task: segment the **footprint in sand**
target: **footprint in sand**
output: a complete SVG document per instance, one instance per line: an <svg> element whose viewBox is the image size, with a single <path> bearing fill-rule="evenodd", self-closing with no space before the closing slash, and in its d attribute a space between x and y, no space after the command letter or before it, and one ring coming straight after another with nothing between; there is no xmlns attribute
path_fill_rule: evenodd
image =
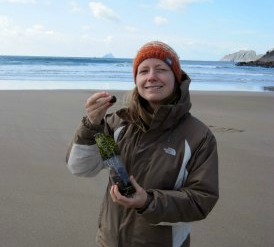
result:
<svg viewBox="0 0 274 247"><path fill-rule="evenodd" d="M244 132L244 130L232 128L220 127L211 125L207 126L212 129L214 132L229 133L233 133Z"/></svg>

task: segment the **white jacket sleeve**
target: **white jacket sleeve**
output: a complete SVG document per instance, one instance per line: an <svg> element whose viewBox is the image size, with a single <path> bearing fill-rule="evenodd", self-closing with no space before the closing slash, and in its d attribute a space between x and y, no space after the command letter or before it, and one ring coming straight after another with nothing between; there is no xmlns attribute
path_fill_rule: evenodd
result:
<svg viewBox="0 0 274 247"><path fill-rule="evenodd" d="M105 166L101 157L99 151L98 147L95 145L82 145L73 143L70 154L67 163L69 171L74 175L86 177L91 177L97 175Z"/></svg>

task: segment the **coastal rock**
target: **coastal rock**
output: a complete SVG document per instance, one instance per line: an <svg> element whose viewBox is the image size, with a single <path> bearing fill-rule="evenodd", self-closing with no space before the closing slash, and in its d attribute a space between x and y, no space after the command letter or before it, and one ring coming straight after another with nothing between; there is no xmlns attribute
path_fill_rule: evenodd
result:
<svg viewBox="0 0 274 247"><path fill-rule="evenodd" d="M265 55L264 55L260 58L254 61L246 62L240 62L235 64L238 66L259 66L269 68L274 68L274 49L267 51Z"/></svg>
<svg viewBox="0 0 274 247"><path fill-rule="evenodd" d="M253 61L258 59L263 55L256 55L256 52L253 50L240 50L240 51L230 54L224 56L221 60L221 61L238 62L246 62Z"/></svg>
<svg viewBox="0 0 274 247"><path fill-rule="evenodd" d="M113 54L112 53L108 53L106 54L101 58L114 58Z"/></svg>
<svg viewBox="0 0 274 247"><path fill-rule="evenodd" d="M274 49L270 49L272 50L267 51L265 55L264 55L258 60L261 62L274 62Z"/></svg>

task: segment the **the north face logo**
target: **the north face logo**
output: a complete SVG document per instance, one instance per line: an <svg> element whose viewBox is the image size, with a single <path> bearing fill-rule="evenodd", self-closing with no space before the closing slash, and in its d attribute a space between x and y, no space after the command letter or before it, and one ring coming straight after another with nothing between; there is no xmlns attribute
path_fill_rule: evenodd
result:
<svg viewBox="0 0 274 247"><path fill-rule="evenodd" d="M172 148L168 147L169 148L164 148L164 151L168 154L175 156L176 154L176 150Z"/></svg>

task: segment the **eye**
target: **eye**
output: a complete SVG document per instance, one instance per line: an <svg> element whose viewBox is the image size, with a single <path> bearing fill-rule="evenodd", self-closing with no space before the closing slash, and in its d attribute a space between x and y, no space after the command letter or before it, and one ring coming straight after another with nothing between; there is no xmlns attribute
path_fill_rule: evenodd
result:
<svg viewBox="0 0 274 247"><path fill-rule="evenodd" d="M138 72L138 74L143 74L147 73L148 70L146 69L140 69Z"/></svg>
<svg viewBox="0 0 274 247"><path fill-rule="evenodd" d="M167 69L162 67L160 67L156 69L158 70L156 71L162 72L167 71Z"/></svg>

